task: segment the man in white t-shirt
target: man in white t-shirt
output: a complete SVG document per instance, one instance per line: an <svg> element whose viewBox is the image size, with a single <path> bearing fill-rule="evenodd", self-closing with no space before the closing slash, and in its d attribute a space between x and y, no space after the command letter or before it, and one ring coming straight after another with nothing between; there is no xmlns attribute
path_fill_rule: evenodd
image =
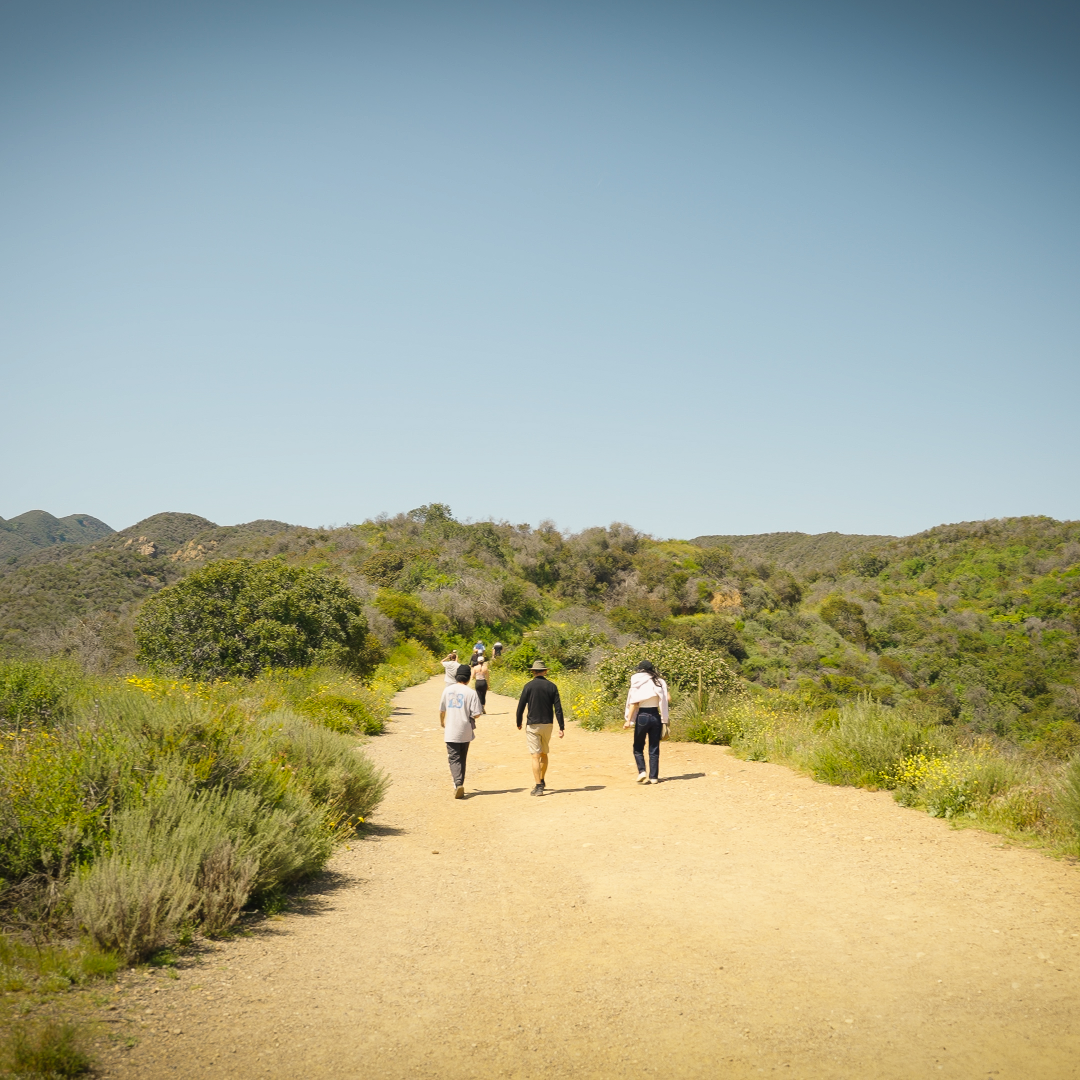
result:
<svg viewBox="0 0 1080 1080"><path fill-rule="evenodd" d="M440 724L443 728L450 770L455 787L455 799L464 798L464 786L466 761L469 745L475 736L475 720L482 712L478 694L468 685L472 674L470 666L462 664L457 667L454 685L445 687L440 702Z"/></svg>
<svg viewBox="0 0 1080 1080"><path fill-rule="evenodd" d="M456 674L459 664L457 650L450 652L447 656L441 663L445 672L445 684L449 686L454 684L456 680Z"/></svg>

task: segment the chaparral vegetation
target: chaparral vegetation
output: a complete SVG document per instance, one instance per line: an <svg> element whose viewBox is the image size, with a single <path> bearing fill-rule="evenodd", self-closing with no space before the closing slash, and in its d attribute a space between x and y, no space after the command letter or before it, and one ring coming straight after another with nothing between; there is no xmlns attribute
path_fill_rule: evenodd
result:
<svg viewBox="0 0 1080 1080"><path fill-rule="evenodd" d="M277 903L283 889L323 866L336 845L362 827L389 783L364 756L363 741L384 729L394 691L439 671L434 654L499 640L506 649L492 671L493 689L515 694L536 658L551 666L570 719L593 731L620 725L627 676L639 659L651 659L673 689L672 737L726 745L743 758L787 763L825 782L891 790L900 802L961 824L977 825L1071 858L1080 852L1080 524L1033 517L942 526L907 538L795 534L662 540L618 524L567 535L551 525L456 521L447 506L437 504L336 529L307 529L267 520L224 529L194 515L160 514L118 534L85 516L47 528L37 519L13 540L0 574L0 843L0 911L6 924L0 963L6 986L60 987L143 959L194 934L225 934L243 910ZM53 951L25 949L28 933Z"/></svg>

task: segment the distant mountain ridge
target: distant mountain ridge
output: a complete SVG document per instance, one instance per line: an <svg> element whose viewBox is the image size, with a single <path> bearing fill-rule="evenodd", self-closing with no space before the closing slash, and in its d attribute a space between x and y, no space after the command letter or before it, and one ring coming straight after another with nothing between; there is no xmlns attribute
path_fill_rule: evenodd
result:
<svg viewBox="0 0 1080 1080"><path fill-rule="evenodd" d="M14 537L16 541L5 558L0 558L0 655L27 644L33 633L99 612L118 614L208 559L250 555L266 557L281 546L271 538L286 534L285 547L307 548L306 536L314 531L266 519L233 526L220 526L204 517L186 513L159 513L117 532L87 515L74 515L80 520L97 524L98 537L80 542L60 539L49 542L48 537L62 534L49 523L60 521L42 512L33 512L39 543L23 541L18 528L0 532L0 538ZM62 535L80 536L70 525ZM84 536L95 526L84 524Z"/></svg>
<svg viewBox="0 0 1080 1080"><path fill-rule="evenodd" d="M873 551L900 538L889 535L844 534L837 532L810 534L799 532L775 532L777 533L736 535L706 535L693 538L690 543L704 547L727 547L738 557L750 562L766 562L796 573L802 573L811 568L818 568L839 563L843 559Z"/></svg>
<svg viewBox="0 0 1080 1080"><path fill-rule="evenodd" d="M0 561L10 561L28 553L59 544L86 545L112 535L114 530L99 519L86 514L73 514L59 519L43 510L33 510L8 520L0 518Z"/></svg>

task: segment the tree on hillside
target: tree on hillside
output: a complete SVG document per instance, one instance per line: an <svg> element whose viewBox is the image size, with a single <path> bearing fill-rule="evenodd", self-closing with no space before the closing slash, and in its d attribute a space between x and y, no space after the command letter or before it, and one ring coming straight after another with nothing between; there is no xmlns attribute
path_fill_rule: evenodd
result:
<svg viewBox="0 0 1080 1080"><path fill-rule="evenodd" d="M362 675L370 672L379 659L379 645L370 635L361 603L343 583L320 571L286 565L276 560L260 562L238 559L217 562L164 589L146 601L135 625L139 659L152 667L175 670L182 675L207 678L254 675L266 668L302 666L317 662L335 663Z"/></svg>

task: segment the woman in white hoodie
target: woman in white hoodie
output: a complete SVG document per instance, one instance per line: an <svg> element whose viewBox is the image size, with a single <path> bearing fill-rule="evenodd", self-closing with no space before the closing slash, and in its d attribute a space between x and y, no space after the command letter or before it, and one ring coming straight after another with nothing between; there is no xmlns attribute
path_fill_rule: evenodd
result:
<svg viewBox="0 0 1080 1080"><path fill-rule="evenodd" d="M666 682L656 672L654 665L648 659L640 662L631 678L624 715L625 719L624 728L634 727L633 753L639 773L638 783L659 784L659 759L660 741L668 732L669 691ZM649 746L649 773L646 773L644 749L647 738Z"/></svg>

